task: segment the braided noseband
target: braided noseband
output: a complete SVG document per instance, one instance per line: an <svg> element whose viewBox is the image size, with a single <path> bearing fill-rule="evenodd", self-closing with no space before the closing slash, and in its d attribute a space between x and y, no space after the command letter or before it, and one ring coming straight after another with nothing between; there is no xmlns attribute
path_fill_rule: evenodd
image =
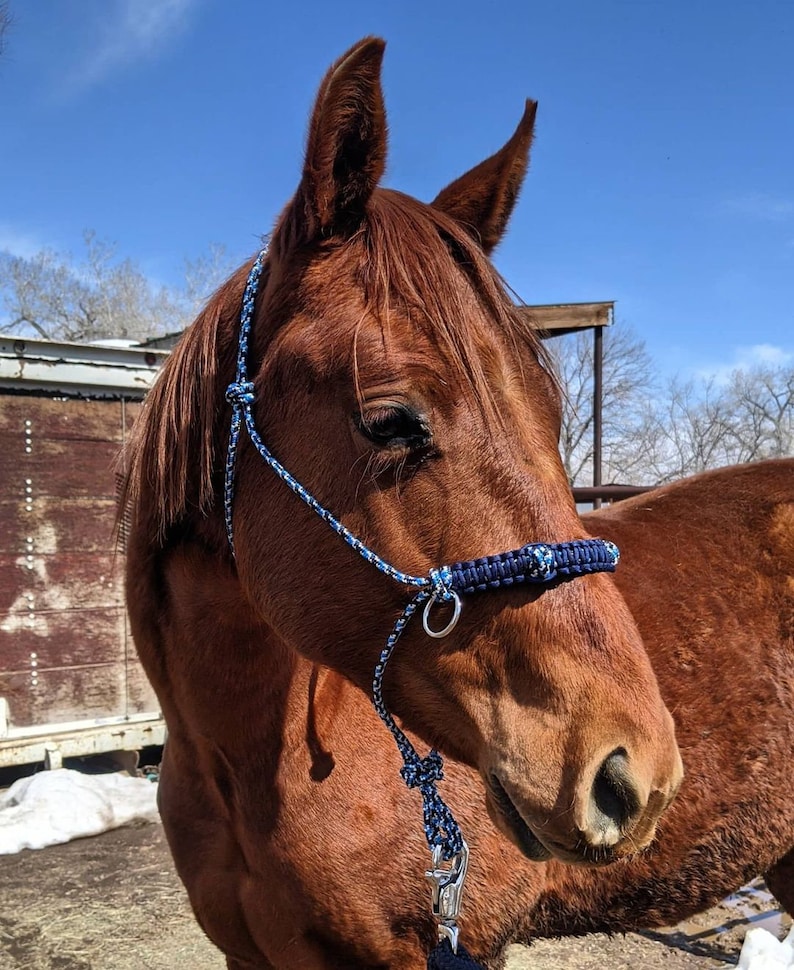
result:
<svg viewBox="0 0 794 970"><path fill-rule="evenodd" d="M401 774L408 787L418 788L422 796L425 835L433 854L434 868L426 874L434 888L433 910L439 921L439 935L457 951L457 917L468 852L459 827L435 785L443 778L443 761L435 749L422 759L383 704L382 684L386 666L404 629L418 608L424 603L423 627L430 637L445 637L456 624L461 610L461 596L523 583L547 585L590 573L614 571L620 555L614 543L597 539L576 540L560 543L534 543L504 553L432 569L427 576L418 577L401 572L374 553L329 512L275 458L260 438L253 415L254 385L247 372L248 345L257 290L267 251L262 249L250 270L242 305L235 381L227 387L226 398L233 408L225 472L224 499L225 521L229 544L234 554L233 509L235 465L240 435L243 425L256 450L277 476L361 556L392 580L417 590L397 620L376 665L373 682L373 701L376 711L393 736L404 761ZM454 615L442 630L431 628L430 611L435 603L450 603ZM442 860L453 863L450 869L440 868Z"/></svg>

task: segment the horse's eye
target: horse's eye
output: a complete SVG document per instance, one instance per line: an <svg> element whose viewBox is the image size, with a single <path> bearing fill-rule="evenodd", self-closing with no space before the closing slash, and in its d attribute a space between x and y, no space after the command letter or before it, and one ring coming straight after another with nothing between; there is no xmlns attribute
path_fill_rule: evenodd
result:
<svg viewBox="0 0 794 970"><path fill-rule="evenodd" d="M356 424L360 432L375 445L382 448L405 448L414 450L427 446L431 438L430 428L421 416L406 406L399 404L389 404L375 407L356 415Z"/></svg>

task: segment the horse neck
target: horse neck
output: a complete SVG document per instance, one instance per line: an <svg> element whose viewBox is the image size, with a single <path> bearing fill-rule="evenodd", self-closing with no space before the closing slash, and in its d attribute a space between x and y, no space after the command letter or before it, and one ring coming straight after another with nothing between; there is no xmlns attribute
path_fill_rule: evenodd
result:
<svg viewBox="0 0 794 970"><path fill-rule="evenodd" d="M135 637L144 662L158 692L172 733L179 727L192 737L209 736L224 748L249 742L255 745L281 736L284 705L299 659L260 618L246 599L231 565L196 542L186 542L162 554L160 568L150 570L153 612L159 629ZM167 590L165 597L156 593L156 585Z"/></svg>

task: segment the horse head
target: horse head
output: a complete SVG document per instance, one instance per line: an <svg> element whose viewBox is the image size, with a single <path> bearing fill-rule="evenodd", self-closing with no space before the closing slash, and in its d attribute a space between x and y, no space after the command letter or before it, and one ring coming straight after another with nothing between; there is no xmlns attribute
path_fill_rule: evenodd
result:
<svg viewBox="0 0 794 970"><path fill-rule="evenodd" d="M500 151L449 185L428 205L380 185L386 161L386 121L380 78L383 42L366 38L334 64L322 82L310 124L302 179L274 229L255 304L248 350L255 424L271 452L316 499L378 556L409 574L425 575L438 566L526 545L587 539L559 456L560 394L542 347L511 302L488 256L504 233L527 167L537 105L530 101L513 136ZM385 701L411 732L480 772L495 823L530 857L603 862L646 846L682 778L672 722L631 615L609 575L595 574L541 586L516 585L463 598L459 621L445 638L428 637L418 622L407 626L384 680ZM173 548L197 535L240 596L240 614L250 612L269 640L339 671L368 693L383 642L407 598L405 589L360 557L286 488L246 437L240 440L234 475L234 558L223 533L223 463L231 411L222 396L232 377L246 267L225 285L176 350L147 402L132 455L139 523L147 497L162 510L148 534L159 549ZM449 623L449 604L437 602L428 613L431 629Z"/></svg>

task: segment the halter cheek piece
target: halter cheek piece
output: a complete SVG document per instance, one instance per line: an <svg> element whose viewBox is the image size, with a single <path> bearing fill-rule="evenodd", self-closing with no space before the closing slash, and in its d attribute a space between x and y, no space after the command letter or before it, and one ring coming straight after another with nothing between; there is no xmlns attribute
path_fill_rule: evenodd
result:
<svg viewBox="0 0 794 970"><path fill-rule="evenodd" d="M459 619L463 595L525 583L548 585L590 573L614 571L620 555L615 544L597 538L559 543L532 543L512 551L429 570L428 576L418 577L401 572L370 550L325 508L275 459L258 434L253 415L254 387L247 370L248 345L257 289L268 250L262 249L250 270L242 305L235 381L228 386L225 399L233 406L225 473L224 498L225 523L230 546L234 554L233 507L236 455L243 424L256 450L277 476L362 557L390 578L417 591L397 620L376 665L373 682L373 703L376 711L393 736L404 761L401 774L408 787L418 788L422 796L425 835L433 857L433 868L425 874L433 889L433 912L439 922L439 939L448 941L457 953L457 919L468 860L468 849L452 813L438 793L435 784L443 778L443 761L435 749L422 759L385 707L381 687L386 666L407 623L423 603L423 627L429 637L442 638L450 633ZM452 615L446 625L439 629L430 624L434 604L451 604ZM441 861L451 863L447 869Z"/></svg>

